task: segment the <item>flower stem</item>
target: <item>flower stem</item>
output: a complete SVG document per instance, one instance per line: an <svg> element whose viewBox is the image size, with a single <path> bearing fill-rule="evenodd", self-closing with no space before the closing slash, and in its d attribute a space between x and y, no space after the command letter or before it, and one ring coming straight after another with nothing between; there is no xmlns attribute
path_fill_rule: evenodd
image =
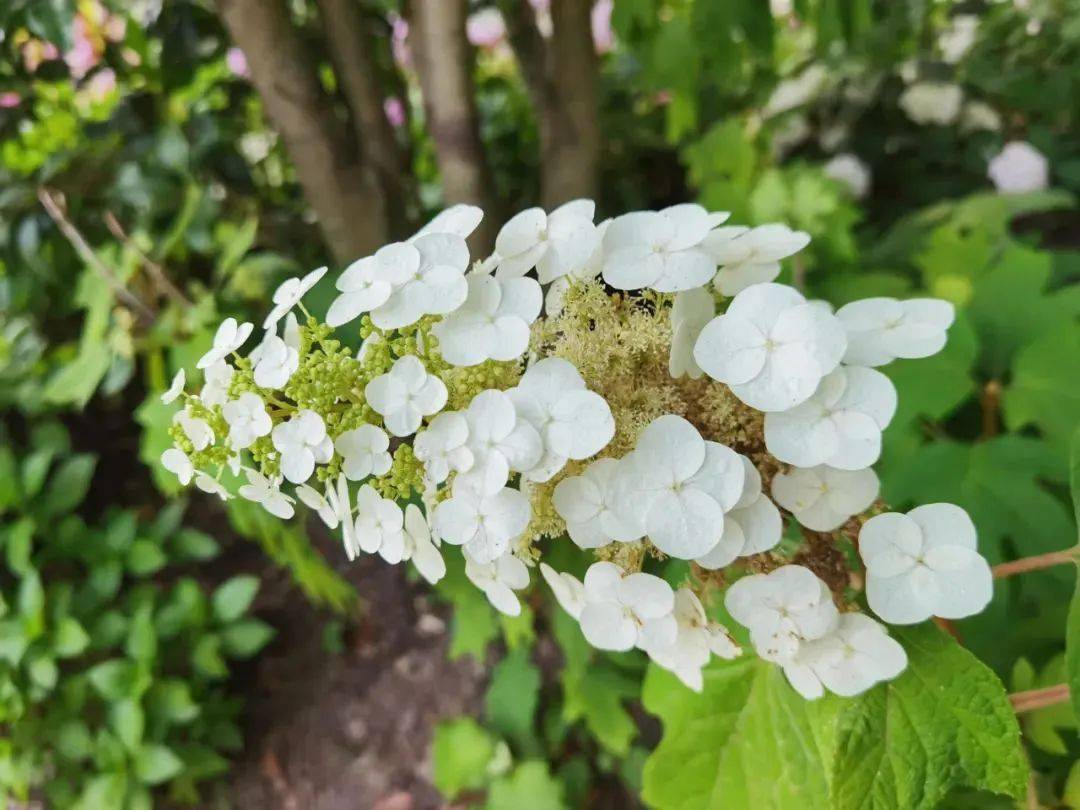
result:
<svg viewBox="0 0 1080 810"><path fill-rule="evenodd" d="M994 579L998 579L1047 568L1058 565L1078 562L1078 547L1072 548L1023 558L994 566L992 570Z"/></svg>
<svg viewBox="0 0 1080 810"><path fill-rule="evenodd" d="M1070 692L1068 684L1060 683L1049 687L1024 691L1010 694L1009 696L1014 712L1021 713L1032 711L1065 702L1070 699Z"/></svg>

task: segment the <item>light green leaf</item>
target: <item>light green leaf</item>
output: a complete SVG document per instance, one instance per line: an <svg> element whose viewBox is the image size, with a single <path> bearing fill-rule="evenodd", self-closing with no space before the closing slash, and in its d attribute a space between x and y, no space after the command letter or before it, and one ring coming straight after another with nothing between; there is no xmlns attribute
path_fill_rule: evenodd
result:
<svg viewBox="0 0 1080 810"><path fill-rule="evenodd" d="M664 727L662 740L645 764L643 797L649 804L663 810L698 810L732 808L759 808L805 810L828 809L830 768L835 747L836 717L842 702L832 697L807 702L788 685L779 667L748 655L733 662L716 660L704 671L705 687L699 695L684 686L674 675L650 665L642 695L646 709L660 716Z"/></svg>
<svg viewBox="0 0 1080 810"><path fill-rule="evenodd" d="M510 653L494 668L485 700L486 716L492 728L500 734L526 748L531 745L534 738L533 722L538 702L540 685L540 673L529 657L527 650L519 649Z"/></svg>
<svg viewBox="0 0 1080 810"><path fill-rule="evenodd" d="M1029 424L1034 424L1052 441L1064 444L1069 441L1080 417L1080 376L1076 368L1080 352L1080 324L1073 322L1021 348L1014 361L1012 380L1005 392L1003 401L1005 421L1010 430L1016 431Z"/></svg>
<svg viewBox="0 0 1080 810"><path fill-rule="evenodd" d="M223 629L221 634L223 648L226 654L234 658L244 659L253 655L263 648L275 635L274 629L264 622L256 619L248 619L230 625Z"/></svg>
<svg viewBox="0 0 1080 810"><path fill-rule="evenodd" d="M558 810L564 810L567 806L564 797L563 785L550 774L546 763L539 761L526 761L517 766L509 776L499 778L492 783L489 792L486 810Z"/></svg>
<svg viewBox="0 0 1080 810"><path fill-rule="evenodd" d="M96 665L87 672L91 684L104 699L110 702L118 701L135 694L138 680L138 671L136 666L133 662L124 660L109 660Z"/></svg>
<svg viewBox="0 0 1080 810"><path fill-rule="evenodd" d="M1072 705L1076 716L1080 718L1080 568L1078 567L1076 583L1067 618L1065 637L1065 663L1066 679L1069 685ZM1074 515L1080 534L1080 427L1078 427L1072 439L1070 465L1070 486L1074 510Z"/></svg>
<svg viewBox="0 0 1080 810"><path fill-rule="evenodd" d="M1027 788L1028 768L1016 718L999 678L968 651L928 623L914 628L890 628L908 652L909 667L899 678L845 704L839 720L836 757L832 771L835 808L931 810L955 787L966 786L1020 798Z"/></svg>
<svg viewBox="0 0 1080 810"><path fill-rule="evenodd" d="M143 746L135 756L135 773L140 782L149 785L159 784L177 775L182 770L183 762L173 751L164 745L156 744L149 744Z"/></svg>
<svg viewBox="0 0 1080 810"><path fill-rule="evenodd" d="M451 799L463 790L482 787L487 779L488 767L495 754L496 746L494 738L471 717L462 717L440 722L434 731L433 748L434 763L433 778L435 785L444 796Z"/></svg>
<svg viewBox="0 0 1080 810"><path fill-rule="evenodd" d="M145 725L145 715L141 706L138 701L130 698L116 702L111 705L109 714L110 724L117 736L126 748L133 753L137 751L142 741Z"/></svg>
<svg viewBox="0 0 1080 810"><path fill-rule="evenodd" d="M78 454L70 457L61 463L49 480L41 506L43 513L48 516L57 516L72 510L82 502L90 485L96 464L96 457L89 454Z"/></svg>
<svg viewBox="0 0 1080 810"><path fill-rule="evenodd" d="M232 578L217 588L212 596L212 609L215 616L221 622L232 622L239 618L247 611L259 588L259 579L252 575L241 575Z"/></svg>
<svg viewBox="0 0 1080 810"><path fill-rule="evenodd" d="M54 631L52 646L53 651L58 657L65 658L73 657L83 653L89 642L89 636L79 622L70 616L66 616L60 620Z"/></svg>

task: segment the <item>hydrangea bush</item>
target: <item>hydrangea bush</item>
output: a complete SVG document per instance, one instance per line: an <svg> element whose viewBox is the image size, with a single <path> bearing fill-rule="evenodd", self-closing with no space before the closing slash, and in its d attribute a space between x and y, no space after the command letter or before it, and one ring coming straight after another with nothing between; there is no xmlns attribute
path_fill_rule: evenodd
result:
<svg viewBox="0 0 1080 810"><path fill-rule="evenodd" d="M578 199L548 213L536 207L519 213L500 229L493 255L474 262L465 243L483 215L471 205L448 208L412 238L354 262L334 280L338 293L323 323L308 312L301 300L327 272L325 267L279 286L258 344L244 355L255 326L226 319L199 364L206 379L199 394L187 392L182 371L162 399L182 401L162 463L183 482L224 499L240 496L287 520L304 503L341 536L348 558L375 553L392 565L408 561L432 584L447 572L443 554L462 553L468 579L503 613L514 615L536 569L594 647L617 652L637 648L697 691L710 657L734 658L743 652L730 630L709 617L721 592L725 613L746 630L755 654L778 665L802 696L855 695L904 671L907 654L882 625L968 617L991 601L991 569L977 550L975 527L962 508L941 502L894 514L880 501L874 465L897 404L896 390L877 368L898 358L926 358L944 347L954 308L943 300L872 298L834 308L777 282L783 260L807 246L809 235L775 223L752 228L724 224L728 215L690 204L623 215L596 225L592 201ZM565 541L596 556L582 581L543 562L544 546ZM666 558L690 561L690 576L677 588L648 570ZM354 354L334 330L358 330L363 342Z"/></svg>

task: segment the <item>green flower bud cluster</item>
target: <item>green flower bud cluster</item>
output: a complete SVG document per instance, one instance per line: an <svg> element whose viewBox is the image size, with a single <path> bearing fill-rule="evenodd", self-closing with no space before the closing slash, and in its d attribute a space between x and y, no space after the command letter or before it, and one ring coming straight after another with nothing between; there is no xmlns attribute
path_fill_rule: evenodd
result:
<svg viewBox="0 0 1080 810"><path fill-rule="evenodd" d="M253 462L262 474L272 480L277 478L280 466L280 458L273 445L271 437L267 435L256 439L248 448Z"/></svg>
<svg viewBox="0 0 1080 810"><path fill-rule="evenodd" d="M423 491L423 464L414 454L412 446L408 444L400 444L394 452L391 468L384 476L375 479L371 482L381 496L401 502L410 499L414 492L419 493Z"/></svg>

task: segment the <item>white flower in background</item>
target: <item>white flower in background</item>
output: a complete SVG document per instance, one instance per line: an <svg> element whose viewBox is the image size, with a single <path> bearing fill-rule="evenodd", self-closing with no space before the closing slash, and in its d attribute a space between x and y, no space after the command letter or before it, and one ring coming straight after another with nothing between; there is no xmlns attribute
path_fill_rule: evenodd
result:
<svg viewBox="0 0 1080 810"><path fill-rule="evenodd" d="M990 160L988 167L988 176L999 191L1006 193L1021 193L1045 189L1049 183L1049 165L1046 157L1029 143L1021 141L1013 141L1006 144L1000 153Z"/></svg>
<svg viewBox="0 0 1080 810"><path fill-rule="evenodd" d="M875 516L864 524L859 536L859 550L866 567L866 592L870 608L885 621L894 624L913 624L934 616L950 619L964 618L982 611L992 598L992 572L985 559L978 554L975 528L966 512L953 504L939 503L917 507L906 514L890 513Z"/></svg>
<svg viewBox="0 0 1080 810"><path fill-rule="evenodd" d="M391 282L392 290L387 300L371 310L372 323L381 329L395 329L411 325L427 314L446 314L458 308L465 300L468 290L464 274L469 265L469 253L464 238L448 233L429 233L407 242L391 244L380 249L375 255L377 277Z"/></svg>
<svg viewBox="0 0 1080 810"><path fill-rule="evenodd" d="M705 241L703 245L720 267L713 282L723 295L733 296L752 285L773 281L780 273L780 260L788 257L803 249L810 241L810 235L802 231L794 231L782 224L766 224L748 230L734 227L717 229Z"/></svg>
<svg viewBox="0 0 1080 810"><path fill-rule="evenodd" d="M725 515L740 499L744 487L745 471L740 455L721 444L704 440L690 423L677 415L664 415L656 419L641 432L635 450L620 462L615 472L614 488L619 517L634 531L632 535L616 539L633 540L646 533L657 548L669 555L681 559L694 559L708 552L719 541L724 529Z"/></svg>
<svg viewBox="0 0 1080 810"><path fill-rule="evenodd" d="M836 627L825 637L805 643L793 663L785 666L784 670L793 686L808 700L822 697L823 687L836 694L846 697L851 697L864 692L880 682L891 680L899 675L907 666L907 656L902 646L888 635L882 626L864 614L852 612L840 615Z"/></svg>
<svg viewBox="0 0 1080 810"><path fill-rule="evenodd" d="M280 423L274 427L271 434L273 446L280 454L280 464L281 472L287 480L295 484L301 484L307 481L314 471L315 463L328 463L333 455L333 444L326 432L325 424L320 416L313 411L305 409L300 411L287 421Z"/></svg>
<svg viewBox="0 0 1080 810"><path fill-rule="evenodd" d="M279 320L292 310L301 300L325 275L328 271L328 267L322 267L308 273L301 278L297 277L291 278L282 283L275 291L272 298L274 305L264 321L263 326L264 330L274 330Z"/></svg>
<svg viewBox="0 0 1080 810"><path fill-rule="evenodd" d="M250 323L238 324L235 318L224 319L215 334L212 347L196 362L199 369L205 369L214 364L225 359L228 355L238 350L251 334L254 325Z"/></svg>
<svg viewBox="0 0 1080 810"><path fill-rule="evenodd" d="M369 382L365 388L365 397L369 405L383 417L386 428L394 436L403 437L411 435L418 430L424 417L433 415L445 406L449 394L445 385L437 376L428 374L423 363L415 355L407 355L397 359L389 372L379 376Z"/></svg>
<svg viewBox="0 0 1080 810"><path fill-rule="evenodd" d="M472 558L466 549L464 553L466 577L478 588L483 591L489 602L502 613L511 616L520 616L521 608L519 600L514 591L526 588L529 583L528 568L508 549L492 562L481 563Z"/></svg>
<svg viewBox="0 0 1080 810"><path fill-rule="evenodd" d="M897 399L896 389L889 378L874 369L842 366L826 377L810 399L788 411L765 414L765 440L768 451L779 460L801 467L812 467L823 464L846 470L858 470L872 465L880 457L882 432L888 425L896 411Z"/></svg>
<svg viewBox="0 0 1080 810"><path fill-rule="evenodd" d="M977 30L979 25L979 16L971 14L961 14L952 18L949 28L940 34L938 38L938 45L944 61L950 64L958 63L975 42Z"/></svg>
<svg viewBox="0 0 1080 810"><path fill-rule="evenodd" d="M609 405L599 394L588 390L582 376L571 363L561 358L551 357L540 360L529 367L516 387L507 392L519 418L532 425L542 439L543 457L534 461L534 467L523 470L531 481L547 481L562 468L568 459L581 460L590 457L606 446L614 435L615 425Z"/></svg>
<svg viewBox="0 0 1080 810"><path fill-rule="evenodd" d="M463 239L467 239L481 222L484 215L482 209L476 206L465 204L458 204L443 210L417 232L409 241L412 241L431 233L439 233L455 235Z"/></svg>
<svg viewBox="0 0 1080 810"><path fill-rule="evenodd" d="M565 295L571 284L576 281L584 281L597 278L602 270L604 257L603 242L607 229L612 221L610 217L597 225L592 254L582 265L572 270L567 274L556 279L549 285L544 302L545 312L550 318L562 312Z"/></svg>
<svg viewBox="0 0 1080 810"><path fill-rule="evenodd" d="M272 333L267 333L258 348L254 369L254 380L257 385L264 388L277 389L283 388L299 367L299 354L297 349L288 345L283 339Z"/></svg>
<svg viewBox="0 0 1080 810"><path fill-rule="evenodd" d="M558 483L553 491L552 503L556 511L564 520L571 540L584 549L601 547L619 538L632 537L639 531L634 523L627 524L616 503L613 484L619 461L611 458L601 458L591 463L580 475L568 477Z"/></svg>
<svg viewBox="0 0 1080 810"><path fill-rule="evenodd" d="M673 615L674 595L671 586L661 578L641 572L628 575L615 563L601 561L591 565L584 577L584 590L585 602L579 616L582 632L591 645L599 649L613 651L625 651L639 645L646 649L666 647L674 643L677 633L677 623Z"/></svg>
<svg viewBox="0 0 1080 810"><path fill-rule="evenodd" d="M749 459L740 455L745 472L742 494L730 511L726 513L722 536L715 546L695 562L707 570L716 570L729 564L738 557L762 553L775 547L781 541L783 526L779 509L763 494L760 474Z"/></svg>
<svg viewBox="0 0 1080 810"><path fill-rule="evenodd" d="M778 83L761 112L762 118L769 118L797 107L803 106L814 100L823 93L828 83L829 76L825 66L819 63L814 63L797 76Z"/></svg>
<svg viewBox="0 0 1080 810"><path fill-rule="evenodd" d="M410 560L424 579L431 584L435 584L446 575L446 566L441 554L432 541L430 527L426 518L418 506L411 503L404 508L404 544L403 559Z"/></svg>
<svg viewBox="0 0 1080 810"><path fill-rule="evenodd" d="M270 434L272 427L272 421L265 408L265 402L256 394L250 391L242 393L237 399L225 403L222 407L223 416L230 429L228 436L230 446L237 450L246 449L258 438Z"/></svg>
<svg viewBox="0 0 1080 810"><path fill-rule="evenodd" d="M972 101L965 104L962 113L961 127L967 131L1000 131L1002 124L1001 117L995 109L985 102L977 101Z"/></svg>
<svg viewBox="0 0 1080 810"><path fill-rule="evenodd" d="M834 156L822 166L825 175L843 184L848 188L855 199L863 199L870 190L871 180L871 172L867 164L851 153L843 153Z"/></svg>
<svg viewBox="0 0 1080 810"><path fill-rule="evenodd" d="M169 388L161 395L160 399L163 404L171 404L180 396L183 391L186 380L185 370L181 368L177 373L172 380Z"/></svg>
<svg viewBox="0 0 1080 810"><path fill-rule="evenodd" d="M239 487L239 494L246 499L260 504L271 514L282 519L290 519L294 514L293 499L281 492L279 484L269 479L257 471L248 468L244 470L248 483Z"/></svg>
<svg viewBox="0 0 1080 810"><path fill-rule="evenodd" d="M785 565L769 573L747 576L734 583L725 595L725 605L731 617L750 630L752 643L761 658L782 664L791 661L805 641L822 638L836 626L839 615L828 587L809 569L796 565Z"/></svg>
<svg viewBox="0 0 1080 810"><path fill-rule="evenodd" d="M195 451L201 451L214 443L215 439L214 433L208 422L201 418L193 416L185 410L180 410L173 418L173 422L179 424L184 433L191 442Z"/></svg>
<svg viewBox="0 0 1080 810"><path fill-rule="evenodd" d="M677 379L685 375L692 379L699 379L703 372L694 359L693 353L696 342L702 330L715 315L715 302L709 290L700 288L679 292L675 296L670 316L672 335L669 360L669 372L672 377Z"/></svg>
<svg viewBox="0 0 1080 810"><path fill-rule="evenodd" d="M232 496L218 480L203 472L196 472L194 482L197 488L205 493L217 496L220 500L225 501L229 500Z"/></svg>
<svg viewBox="0 0 1080 810"><path fill-rule="evenodd" d="M593 200L581 199L565 203L546 215L542 208L529 208L512 217L501 229L496 239L495 251L498 256L497 276L507 278L520 277L536 266L540 283L546 284L582 268L590 258L598 243L597 229L593 222L595 207Z"/></svg>
<svg viewBox="0 0 1080 810"><path fill-rule="evenodd" d="M486 494L462 481L460 477L454 481L451 498L438 504L434 511L433 526L440 537L446 542L456 545L463 545L474 560L479 563L493 562L505 552L511 540L525 531L532 513L528 499L518 490L503 488L492 494Z"/></svg>
<svg viewBox="0 0 1080 810"><path fill-rule="evenodd" d="M356 542L359 548L367 553L378 553L387 563L394 564L402 561L405 547L404 528L404 514L400 506L392 500L380 496L372 486L365 484L358 491L356 501L357 516L354 526Z"/></svg>
<svg viewBox="0 0 1080 810"><path fill-rule="evenodd" d="M375 425L365 424L343 433L334 440L335 451L342 457L342 471L349 480L360 481L372 475L377 476L384 475L392 466L392 457L388 451L389 438L385 431Z"/></svg>
<svg viewBox="0 0 1080 810"><path fill-rule="evenodd" d="M220 360L205 368L204 373L205 383L199 397L205 405L211 407L218 405L224 405L228 398L228 391L236 370L224 360Z"/></svg>
<svg viewBox="0 0 1080 810"><path fill-rule="evenodd" d="M542 575L548 584L562 609L577 621L585 604L585 593L583 583L571 574L558 572L542 561L539 566Z"/></svg>
<svg viewBox="0 0 1080 810"><path fill-rule="evenodd" d="M828 532L839 528L853 516L869 508L878 496L880 486L878 477L872 469L843 470L821 465L809 468L793 468L788 472L775 474L772 483L772 494L777 504L791 512L801 525L813 531Z"/></svg>
<svg viewBox="0 0 1080 810"><path fill-rule="evenodd" d="M955 320L955 308L951 303L937 299L915 299L900 301L890 298L879 297L854 301L840 308L836 314L846 329L848 336L848 347L843 359L848 365L881 366L897 358L923 358L935 354L943 348L946 342L946 331Z"/></svg>
<svg viewBox="0 0 1080 810"><path fill-rule="evenodd" d="M603 243L604 253L603 277L606 282L617 289L628 290L651 288L661 292L676 292L700 286L708 282L715 272L716 262L702 244L711 230L728 218L728 212L711 213L699 205L682 203L657 212L645 211L631 213L615 218L606 230Z"/></svg>
<svg viewBox="0 0 1080 810"><path fill-rule="evenodd" d="M190 483L192 478L195 473L194 467L188 456L182 451L177 448L169 448L161 455L161 462L164 468L175 475L176 475L181 485L186 486Z"/></svg>
<svg viewBox="0 0 1080 810"><path fill-rule="evenodd" d="M511 471L524 472L540 461L544 446L539 434L529 422L518 417L513 401L506 392L490 389L476 395L465 412L467 427L466 446L474 461L467 471L458 474L456 481L467 482L481 493L488 494L495 493L507 483Z"/></svg>
<svg viewBox="0 0 1080 810"><path fill-rule="evenodd" d="M959 85L937 82L924 81L912 84L906 88L899 98L899 104L909 119L918 124L933 124L945 126L953 124L958 119L963 101L963 93Z"/></svg>
<svg viewBox="0 0 1080 810"><path fill-rule="evenodd" d="M375 256L368 256L355 261L344 270L335 282L336 289L341 293L332 303L328 311L326 321L328 325L336 327L352 321L363 313L371 311L385 303L389 298L393 289L391 282L379 276L379 266Z"/></svg>
<svg viewBox="0 0 1080 810"><path fill-rule="evenodd" d="M753 285L737 295L724 314L712 320L702 331L694 350L695 361L712 378L728 385L733 393L747 405L766 412L787 410L810 398L823 378L837 367L847 348L847 337L842 324L824 308L807 302L798 291L783 285L767 283Z"/></svg>
<svg viewBox="0 0 1080 810"><path fill-rule="evenodd" d="M728 660L738 657L741 651L724 628L714 622L710 622L698 597L689 588L681 588L675 592L673 613L677 626L677 632L674 642L670 646L647 649L648 655L660 666L674 673L687 686L699 693L703 687L702 668L707 664L712 654Z"/></svg>
<svg viewBox="0 0 1080 810"><path fill-rule="evenodd" d="M465 303L432 328L432 333L438 338L440 350L445 360L455 366L474 366L488 359L501 360L514 360L527 350L529 339L529 327L539 315L542 303L542 292L538 282L530 278L497 278L475 274L467 277L468 295Z"/></svg>
<svg viewBox="0 0 1080 810"><path fill-rule="evenodd" d="M414 439L413 448L415 455L424 465L426 479L434 484L440 484L447 480L451 471L462 472L469 470L474 462L473 452L466 445L469 434L468 422L464 414L456 411L438 413L425 429L419 432Z"/></svg>

